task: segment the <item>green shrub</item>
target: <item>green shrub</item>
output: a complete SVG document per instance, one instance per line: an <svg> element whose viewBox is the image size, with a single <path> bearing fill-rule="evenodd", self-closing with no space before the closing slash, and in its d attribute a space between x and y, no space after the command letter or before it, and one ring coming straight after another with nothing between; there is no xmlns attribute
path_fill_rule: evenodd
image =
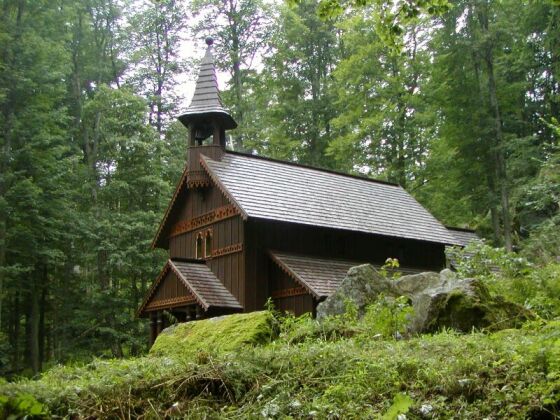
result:
<svg viewBox="0 0 560 420"><path fill-rule="evenodd" d="M493 295L502 297L507 300L520 304L533 311L543 318L550 319L560 316L560 264L555 262L540 266L533 265L524 258L514 253L507 252L502 248L493 248L485 244L472 243L464 249L451 249L450 254L460 276L467 277L476 277L481 279L487 284Z"/></svg>
<svg viewBox="0 0 560 420"><path fill-rule="evenodd" d="M5 419L30 418L46 418L49 414L47 409L44 404L39 403L32 395L26 394L21 394L15 397L0 396L0 418Z"/></svg>
<svg viewBox="0 0 560 420"><path fill-rule="evenodd" d="M25 380L12 384L0 384L0 393L13 401L23 395L31 395L53 415L80 418L176 417L191 418L356 418L394 418L406 413L407 418L553 418L560 414L560 321L532 321L521 328L489 333L458 334L452 330L400 340L380 337L373 339L371 325L339 317L324 324L306 317L287 317L279 322L280 334L271 342L250 346L244 345L228 352L209 352L203 357L185 360L180 352L172 357L151 356L128 360L98 361L82 367L58 367L48 372L39 381ZM340 333L327 337L324 332L335 325L342 326L342 330L359 332L349 336Z"/></svg>
<svg viewBox="0 0 560 420"><path fill-rule="evenodd" d="M414 312L414 311L407 298L403 296L396 298L387 297L381 294L374 303L368 306L362 322L366 330L374 335L379 334L385 338L403 336L406 332L406 328Z"/></svg>

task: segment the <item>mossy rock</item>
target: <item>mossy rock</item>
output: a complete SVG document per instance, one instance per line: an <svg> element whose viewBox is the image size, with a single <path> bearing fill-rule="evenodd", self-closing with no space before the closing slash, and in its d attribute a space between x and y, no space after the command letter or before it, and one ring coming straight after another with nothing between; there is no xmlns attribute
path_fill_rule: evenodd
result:
<svg viewBox="0 0 560 420"><path fill-rule="evenodd" d="M442 328L452 328L459 331L468 332L474 328L492 331L511 328L518 328L525 322L534 318L534 314L520 305L506 301L500 297L493 297L487 296L485 300L480 298L484 293L474 297L458 291L453 293L443 294L433 297L431 303L430 314L424 328L425 332L434 332Z"/></svg>
<svg viewBox="0 0 560 420"><path fill-rule="evenodd" d="M344 314L348 301L353 302L359 316L363 315L368 305L377 302L379 296L394 298L405 296L413 307L414 315L409 318L408 333L436 332L444 328L450 328L464 332L470 332L473 328L494 331L506 328L515 328L521 326L524 322L535 318L534 314L522 306L507 301L499 296L492 296L488 288L481 280L472 278L460 279L455 273L447 269L439 273L427 272L404 276L397 279L389 279L383 276L370 265L363 265L351 268L337 291L317 306L317 318L322 319L330 316Z"/></svg>
<svg viewBox="0 0 560 420"><path fill-rule="evenodd" d="M180 323L167 328L159 335L150 351L151 356L163 356L187 358L191 358L201 353L212 354L221 354L235 351L245 346L252 346L267 343L274 337L274 317L270 311L261 311L243 314L236 314L185 323Z"/></svg>

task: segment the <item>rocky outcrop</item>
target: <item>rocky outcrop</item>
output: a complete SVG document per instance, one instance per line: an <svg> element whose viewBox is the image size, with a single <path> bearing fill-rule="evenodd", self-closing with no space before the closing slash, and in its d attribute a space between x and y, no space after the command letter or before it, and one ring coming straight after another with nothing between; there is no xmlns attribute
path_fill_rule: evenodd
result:
<svg viewBox="0 0 560 420"><path fill-rule="evenodd" d="M317 306L317 319L344 313L349 301L357 307L359 316L364 313L368 305L374 302L380 296L393 297L406 296L415 311L409 322L408 329L410 333L432 332L445 327L467 332L475 328L483 328L494 330L519 326L524 321L533 318L533 314L521 306L491 295L488 289L480 280L472 278L460 279L451 270L445 269L439 273L431 272L409 275L394 279L383 276L370 265L361 265L350 269L346 277L336 292Z"/></svg>

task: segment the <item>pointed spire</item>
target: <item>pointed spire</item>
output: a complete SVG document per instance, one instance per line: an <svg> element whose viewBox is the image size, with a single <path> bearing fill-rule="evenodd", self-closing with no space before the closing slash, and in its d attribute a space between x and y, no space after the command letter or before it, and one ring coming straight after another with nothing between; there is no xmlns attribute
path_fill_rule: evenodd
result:
<svg viewBox="0 0 560 420"><path fill-rule="evenodd" d="M213 39L209 37L206 40L207 47L205 55L200 66L194 94L190 104L185 113L179 116L179 120L187 127L194 123L201 123L212 120L218 121L223 129L232 129L237 127L237 124L228 111L223 105L220 97L216 75L213 55L212 50Z"/></svg>

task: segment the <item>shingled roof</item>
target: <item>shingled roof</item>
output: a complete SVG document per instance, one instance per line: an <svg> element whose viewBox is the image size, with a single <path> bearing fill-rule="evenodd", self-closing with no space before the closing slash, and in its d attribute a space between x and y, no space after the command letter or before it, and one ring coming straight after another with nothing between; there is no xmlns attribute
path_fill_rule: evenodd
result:
<svg viewBox="0 0 560 420"><path fill-rule="evenodd" d="M335 292L342 282L350 268L365 263L354 261L328 259L324 258L291 254L283 253L274 251L270 253L271 258L278 266L316 298L319 299L330 296ZM399 268L395 270L403 274L417 274L424 270L409 268ZM381 267L377 265L373 266L377 269Z"/></svg>
<svg viewBox="0 0 560 420"><path fill-rule="evenodd" d="M178 118L185 126L189 126L193 121L209 119L207 117L221 119L223 129L232 129L238 126L228 111L223 105L219 92L212 51L213 40L210 38L206 38L207 49L200 65L199 72L194 94L190 104L186 111Z"/></svg>
<svg viewBox="0 0 560 420"><path fill-rule="evenodd" d="M211 307L217 307L237 309L243 308L236 299L225 287L205 263L201 262L189 262L174 260L170 260L173 269L178 275L180 279L184 281L198 299L205 310Z"/></svg>
<svg viewBox="0 0 560 420"><path fill-rule="evenodd" d="M479 241L481 240L478 236L474 230L458 228L454 227L447 227L447 228L451 234L455 239L454 245L467 246L470 242L475 241Z"/></svg>
<svg viewBox="0 0 560 420"><path fill-rule="evenodd" d="M203 156L202 163L211 177L239 208L245 217L264 219L354 231L447 244L454 244L456 240L445 227L400 186L358 177L237 153L227 152L220 162Z"/></svg>
<svg viewBox="0 0 560 420"><path fill-rule="evenodd" d="M171 270L193 295L198 303L206 310L215 307L235 309L243 309L237 300L225 287L205 263L201 261L191 261L173 260L169 259L166 263L160 274L146 295L145 299L138 310L138 314L142 313L157 289L161 282L165 280L167 273Z"/></svg>

